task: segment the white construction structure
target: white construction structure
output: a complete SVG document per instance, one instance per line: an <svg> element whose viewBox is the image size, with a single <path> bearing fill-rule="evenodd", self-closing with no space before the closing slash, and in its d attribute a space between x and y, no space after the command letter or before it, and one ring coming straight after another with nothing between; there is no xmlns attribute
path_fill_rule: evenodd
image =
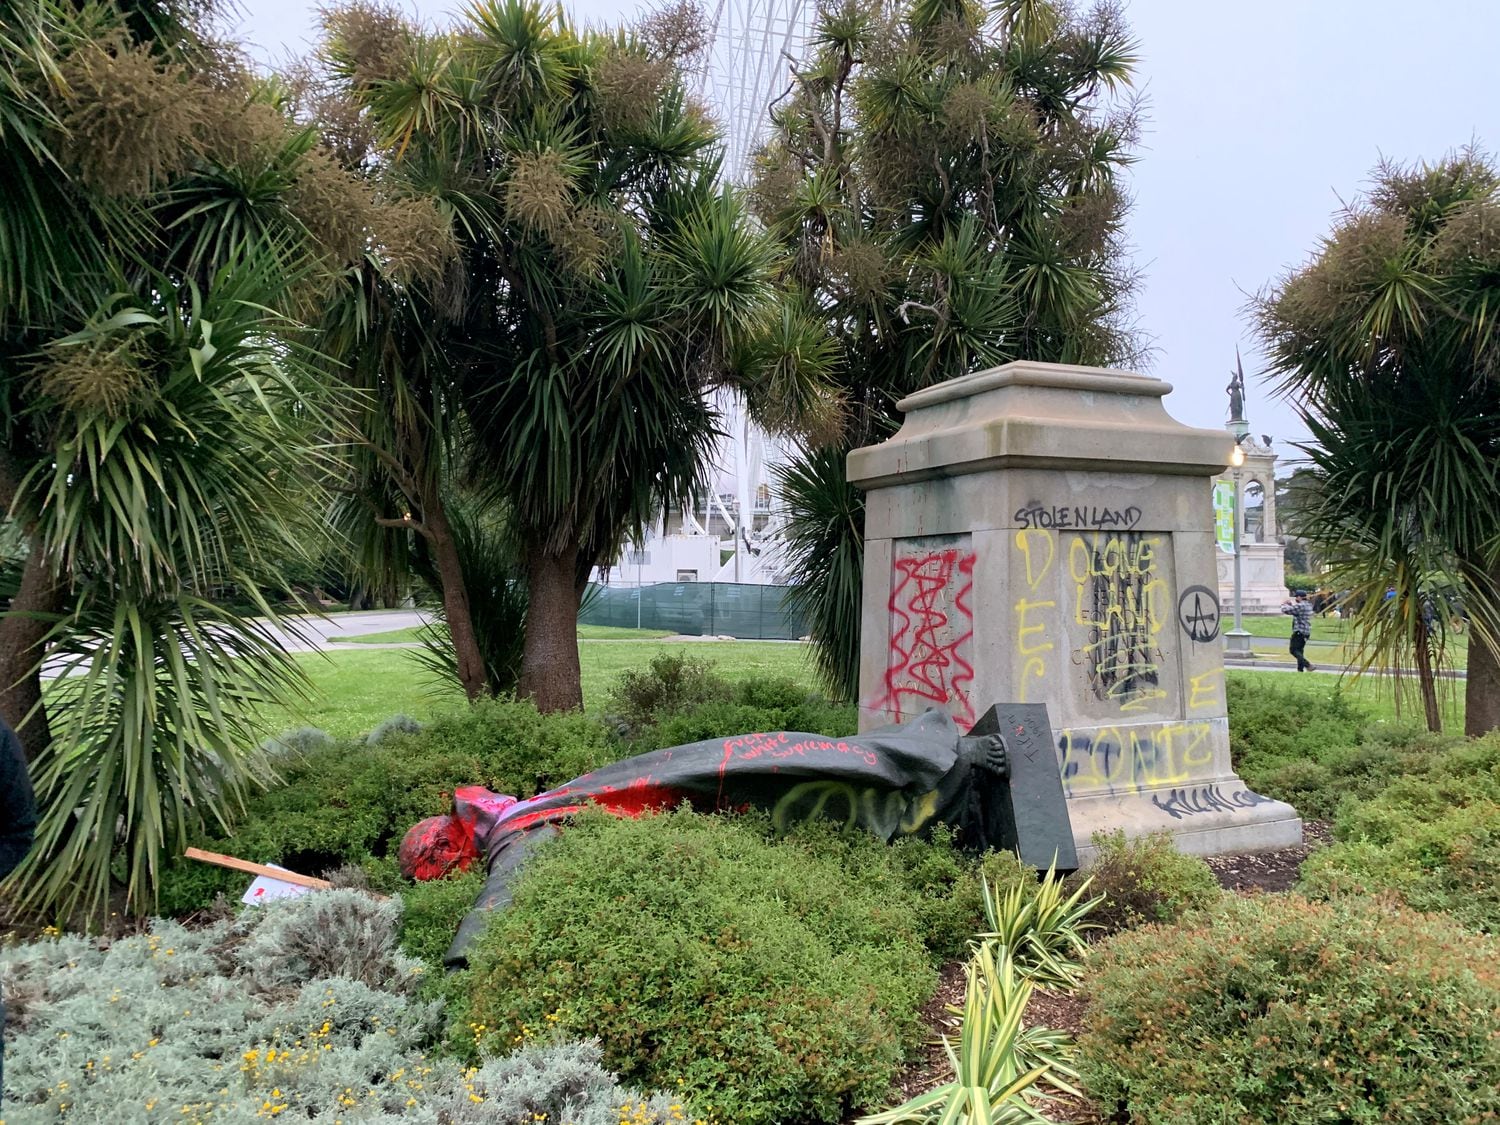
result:
<svg viewBox="0 0 1500 1125"><path fill-rule="evenodd" d="M724 173L731 182L748 183L755 152L766 139L770 122L770 107L787 94L792 84L791 67L803 57L816 6L808 0L718 0L711 13L711 44L701 74L699 96L713 108L725 131L726 153Z"/></svg>
<svg viewBox="0 0 1500 1125"><path fill-rule="evenodd" d="M676 582L724 582L784 585L775 468L789 459L779 442L752 424L737 397L723 393L716 403L727 433L715 455L711 489L691 506L665 514L639 547L628 548L607 575L610 585L645 585ZM725 133L724 178L743 186L752 178L754 154L769 136L771 106L791 91L793 64L803 57L816 7L810 0L718 0L710 12L710 43L696 77L695 94L712 108Z"/></svg>

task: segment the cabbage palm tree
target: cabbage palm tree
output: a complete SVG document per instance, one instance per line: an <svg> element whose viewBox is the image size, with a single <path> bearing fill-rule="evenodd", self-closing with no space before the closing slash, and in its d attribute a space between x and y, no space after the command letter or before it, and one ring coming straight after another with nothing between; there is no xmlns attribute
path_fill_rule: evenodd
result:
<svg viewBox="0 0 1500 1125"><path fill-rule="evenodd" d="M1352 592L1350 607L1366 668L1416 666L1428 725L1440 727L1434 679L1462 612L1470 623L1465 729L1472 735L1500 728L1500 338L1494 317L1500 305L1500 176L1490 160L1467 150L1433 165L1381 165L1370 189L1344 212L1309 264L1279 281L1253 306L1274 374L1314 438L1303 449L1311 462L1296 530L1333 566L1333 581Z"/></svg>
<svg viewBox="0 0 1500 1125"><path fill-rule="evenodd" d="M385 365L378 380L402 378L436 404L405 443L438 471L421 497L413 455L391 452L392 432L378 455L406 508L378 519L430 537L425 518L461 445L463 471L498 498L523 560L528 614L517 689L546 711L582 705L575 623L586 578L664 508L684 502L702 486L719 423L707 393L720 386L742 389L756 411L784 422L787 402L815 402L821 366L781 346L771 241L753 229L738 196L719 190L716 131L686 97L680 38L574 30L557 8L523 0L482 0L456 29L435 34L386 24L373 36L369 10L353 8L333 17L327 55L346 94L371 120L386 181L432 197L452 220L461 276L398 293L428 331L420 346ZM449 603L446 618L459 643L460 616ZM442 570L445 604L454 587ZM439 286L462 298L437 298Z"/></svg>
<svg viewBox="0 0 1500 1125"><path fill-rule="evenodd" d="M29 905L102 909L121 872L132 907L149 907L159 855L204 820L231 817L239 794L263 775L251 749L257 709L298 692L301 678L265 623L276 615L260 591L284 587L283 563L315 554L326 533L329 438L335 406L298 321L322 302L333 278L372 248L399 260L400 241L381 232L389 210L363 182L336 168L311 131L289 120L277 88L240 71L196 33L197 3L73 3L69 0L32 0L0 9L0 266L0 393L7 427L0 437L0 480L15 558L0 633L0 708L26 743L44 811L38 845L11 884ZM43 696L39 671L49 653L71 674ZM223 608L229 594L255 614Z"/></svg>
<svg viewBox="0 0 1500 1125"><path fill-rule="evenodd" d="M1115 176L1129 161L1135 126L1133 108L1112 96L1130 83L1135 50L1117 10L1105 4L1084 16L1049 0L907 0L890 8L854 0L819 7L812 57L774 109L775 132L758 161L755 195L759 214L788 250L784 281L801 295L800 308L836 342L838 409L827 412L823 443L789 469L781 483L791 515L789 543L803 580L797 597L808 617L824 679L845 699L857 691L864 501L844 478L844 453L888 436L900 421L894 403L922 387L1016 358L1088 364L1132 363L1140 353L1124 319L1133 280L1120 242L1126 203Z"/></svg>

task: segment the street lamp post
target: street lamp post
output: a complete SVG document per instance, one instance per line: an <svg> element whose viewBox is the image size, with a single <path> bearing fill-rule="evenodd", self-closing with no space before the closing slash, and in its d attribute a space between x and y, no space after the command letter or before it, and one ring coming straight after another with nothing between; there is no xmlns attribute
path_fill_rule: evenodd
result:
<svg viewBox="0 0 1500 1125"><path fill-rule="evenodd" d="M1243 659L1255 659L1250 644L1251 634L1242 628L1242 568L1241 563L1242 523L1242 469L1245 459L1242 443L1249 434L1237 434L1237 442L1231 456L1234 489L1233 534L1234 628L1225 633L1227 655Z"/></svg>

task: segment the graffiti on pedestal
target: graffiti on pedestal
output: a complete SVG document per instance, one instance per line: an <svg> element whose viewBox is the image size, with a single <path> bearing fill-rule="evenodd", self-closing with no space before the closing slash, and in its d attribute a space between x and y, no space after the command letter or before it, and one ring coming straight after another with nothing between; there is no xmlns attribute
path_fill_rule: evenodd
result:
<svg viewBox="0 0 1500 1125"><path fill-rule="evenodd" d="M953 544L925 547L913 545L895 557L892 564L892 587L888 604L891 626L883 693L874 705L899 721L934 705L945 708L963 730L972 726L976 718L970 694L974 676L972 661L973 617L971 601L976 557L965 545Z"/></svg>
<svg viewBox="0 0 1500 1125"><path fill-rule="evenodd" d="M1159 794L1152 796L1152 803L1174 820L1180 820L1186 817L1217 812L1232 813L1238 810L1249 809L1261 804L1270 803L1271 799L1246 789L1224 793L1218 785L1206 785L1193 788L1173 788L1165 799Z"/></svg>
<svg viewBox="0 0 1500 1125"><path fill-rule="evenodd" d="M1216 593L1203 585L1193 585L1184 590L1178 602L1178 621L1184 631L1194 643L1210 643L1219 636L1221 613L1219 601Z"/></svg>
<svg viewBox="0 0 1500 1125"><path fill-rule="evenodd" d="M1149 710L1154 701L1166 699L1160 634L1173 615L1163 553L1166 537L1127 530L1069 531L1063 539L1034 513L1045 510L1033 507L1015 537L1014 574L1024 581L1024 590L1013 606L1012 632L1017 660L1018 697L1022 701L1041 698L1056 661L1052 658L1058 636L1070 643L1072 663L1084 669L1088 690L1097 700L1115 705L1122 714ZM1071 584L1071 621L1059 620L1056 579L1050 578L1064 557ZM1140 517L1139 509L1124 509L1132 523Z"/></svg>
<svg viewBox="0 0 1500 1125"><path fill-rule="evenodd" d="M1207 719L1142 726L1105 727L1060 731L1058 747L1064 789L1070 796L1085 792L1129 793L1163 786L1186 785L1212 768L1215 743L1213 723Z"/></svg>
<svg viewBox="0 0 1500 1125"><path fill-rule="evenodd" d="M1091 689L1098 700L1116 702L1123 712L1145 710L1151 701L1168 696L1161 684L1162 654L1157 641L1164 625L1168 588L1157 561L1163 538L1132 532L1080 534L1069 543L1069 567L1075 586L1075 621L1088 629L1081 650Z"/></svg>
<svg viewBox="0 0 1500 1125"><path fill-rule="evenodd" d="M1020 529L1090 529L1105 530L1134 528L1144 514L1139 507L1131 506L1118 508L1105 505L1054 505L1032 504L1018 509L1013 517Z"/></svg>

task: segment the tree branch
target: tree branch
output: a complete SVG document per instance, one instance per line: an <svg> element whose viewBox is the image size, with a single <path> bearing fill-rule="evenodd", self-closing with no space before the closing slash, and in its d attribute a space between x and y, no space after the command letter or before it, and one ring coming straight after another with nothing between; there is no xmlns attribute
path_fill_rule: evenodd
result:
<svg viewBox="0 0 1500 1125"><path fill-rule="evenodd" d="M912 300L907 300L898 305L894 312L902 319L903 323L910 324L908 309L918 309L929 312L941 319L944 311L936 306L926 304Z"/></svg>
<svg viewBox="0 0 1500 1125"><path fill-rule="evenodd" d="M392 528L400 528L413 530L426 537L430 537L430 532L424 524L408 516L395 518L375 516L374 521L377 526Z"/></svg>

